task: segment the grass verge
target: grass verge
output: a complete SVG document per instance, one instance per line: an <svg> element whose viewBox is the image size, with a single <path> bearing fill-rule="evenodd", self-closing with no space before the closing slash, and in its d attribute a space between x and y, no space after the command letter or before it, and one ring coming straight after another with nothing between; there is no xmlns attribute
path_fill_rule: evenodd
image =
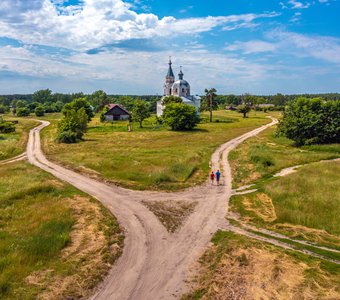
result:
<svg viewBox="0 0 340 300"><path fill-rule="evenodd" d="M28 138L30 129L31 129L38 125L39 123L35 121L27 119L21 118L6 116L4 116L4 121L11 120L16 120L19 122L16 126L16 132L7 134L0 134L0 160L8 159L19 155L25 151Z"/></svg>
<svg viewBox="0 0 340 300"><path fill-rule="evenodd" d="M70 186L57 180L50 175L26 163L20 162L0 167L0 299L65 299L87 297L95 285L99 282L109 269L114 260L120 255L122 246L122 236L117 222L108 211L95 200L87 196Z"/></svg>

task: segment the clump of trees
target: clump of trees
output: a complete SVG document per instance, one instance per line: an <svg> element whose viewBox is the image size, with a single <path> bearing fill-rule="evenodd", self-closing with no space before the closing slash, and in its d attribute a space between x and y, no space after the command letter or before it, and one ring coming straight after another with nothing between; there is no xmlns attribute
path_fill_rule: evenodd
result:
<svg viewBox="0 0 340 300"><path fill-rule="evenodd" d="M310 99L305 97L300 97L294 101L289 102L283 114L283 117L278 126L278 133L284 135L290 139L294 140L297 146L313 144L336 143L340 143L340 100L330 101L326 101L319 98Z"/></svg>
<svg viewBox="0 0 340 300"><path fill-rule="evenodd" d="M62 111L65 117L59 122L58 126L57 141L60 143L75 143L82 140L83 136L87 130L87 125L89 121L90 121L94 114L89 103L83 98L79 98L65 105Z"/></svg>
<svg viewBox="0 0 340 300"><path fill-rule="evenodd" d="M171 127L172 130L191 130L196 127L200 120L195 107L186 104L180 103L169 103L165 108L163 114L162 119L165 124Z"/></svg>

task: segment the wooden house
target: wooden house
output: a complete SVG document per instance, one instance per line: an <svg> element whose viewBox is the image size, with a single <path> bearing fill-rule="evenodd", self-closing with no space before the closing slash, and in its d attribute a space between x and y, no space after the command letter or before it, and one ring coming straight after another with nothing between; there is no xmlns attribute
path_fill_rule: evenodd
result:
<svg viewBox="0 0 340 300"><path fill-rule="evenodd" d="M129 119L131 115L130 114L125 108L118 104L109 104L108 107L108 111L104 114L106 122L107 121L123 120L127 120Z"/></svg>

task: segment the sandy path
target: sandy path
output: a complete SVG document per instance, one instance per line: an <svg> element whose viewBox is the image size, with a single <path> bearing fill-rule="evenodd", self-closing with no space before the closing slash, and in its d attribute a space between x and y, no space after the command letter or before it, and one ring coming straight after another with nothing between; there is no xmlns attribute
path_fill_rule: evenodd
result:
<svg viewBox="0 0 340 300"><path fill-rule="evenodd" d="M0 161L0 165L3 165L13 163L18 161L25 160L27 158L26 153L26 152L23 153L15 157L8 159Z"/></svg>
<svg viewBox="0 0 340 300"><path fill-rule="evenodd" d="M220 228L224 228L228 225L225 217L231 192L231 172L227 157L230 151L247 139L277 123L274 118L271 123L249 132L222 145L216 150L211 159L212 169L222 169L225 185L212 187L207 183L202 186L177 193L146 192L134 191L96 181L48 161L42 153L40 143L40 130L50 124L43 120L41 125L31 130L27 150L27 156L30 162L35 165L98 199L116 216L125 233L124 252L92 299L172 299L176 298L186 291L185 281L188 277L189 271L208 244L213 234ZM151 200L174 200L172 199L196 201L197 205L194 212L190 215L180 230L173 234L169 234L154 214L149 211L141 202Z"/></svg>

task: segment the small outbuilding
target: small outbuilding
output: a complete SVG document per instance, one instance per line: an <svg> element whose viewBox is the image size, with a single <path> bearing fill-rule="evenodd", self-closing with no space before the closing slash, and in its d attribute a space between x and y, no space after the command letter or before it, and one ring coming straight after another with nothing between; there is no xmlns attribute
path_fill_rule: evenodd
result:
<svg viewBox="0 0 340 300"><path fill-rule="evenodd" d="M104 114L106 122L107 121L126 120L127 120L130 118L131 114L122 106L118 104L110 104L106 107L108 107L108 111Z"/></svg>

